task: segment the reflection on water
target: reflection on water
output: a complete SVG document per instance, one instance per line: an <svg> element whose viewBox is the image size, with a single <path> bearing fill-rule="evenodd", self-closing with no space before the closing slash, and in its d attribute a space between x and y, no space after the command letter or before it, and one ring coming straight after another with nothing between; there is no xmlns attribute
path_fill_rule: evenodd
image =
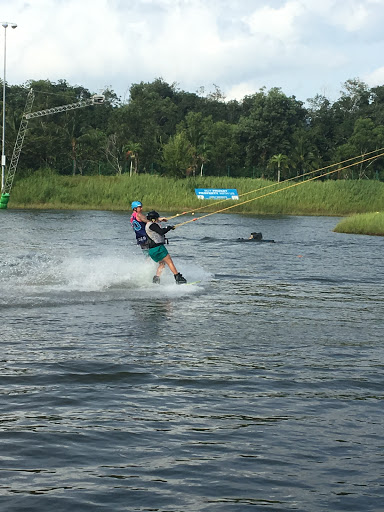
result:
<svg viewBox="0 0 384 512"><path fill-rule="evenodd" d="M211 512L255 510L344 511L382 511L383 489L381 409L383 382L383 294L382 239L332 233L338 219L326 218L217 215L187 225L171 234L169 250L182 274L199 285L176 286L170 273L165 273L160 286L151 284L154 266L145 260L133 242L127 213L33 211L3 211L1 228L6 244L0 266L2 336L0 366L1 403L0 432L1 467L0 503L6 511L74 510ZM274 244L238 243L238 238L247 238L251 232L263 232L263 238L276 240Z"/></svg>

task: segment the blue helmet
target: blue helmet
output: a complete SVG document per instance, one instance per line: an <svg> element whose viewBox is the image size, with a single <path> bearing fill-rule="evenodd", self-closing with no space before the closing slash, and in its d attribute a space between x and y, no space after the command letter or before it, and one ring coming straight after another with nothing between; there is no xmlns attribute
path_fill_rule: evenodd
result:
<svg viewBox="0 0 384 512"><path fill-rule="evenodd" d="M134 209L143 205L142 204L140 201L133 201L131 204L132 209Z"/></svg>

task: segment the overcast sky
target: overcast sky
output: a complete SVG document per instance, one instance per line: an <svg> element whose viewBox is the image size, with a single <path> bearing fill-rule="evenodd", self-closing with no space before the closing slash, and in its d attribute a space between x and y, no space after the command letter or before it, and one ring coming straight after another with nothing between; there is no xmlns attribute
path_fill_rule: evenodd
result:
<svg viewBox="0 0 384 512"><path fill-rule="evenodd" d="M97 94L107 86L113 90L123 99L128 99L131 83L150 82L159 77L185 91L195 92L202 86L208 94L217 85L228 99L240 99L263 88L280 87L284 93L303 101L321 93L333 101L339 97L342 84L350 78L359 78L371 87L384 84L384 0L104 0L0 0L0 22L17 22L17 29L7 28L7 83L20 86L30 79L66 80L70 85L80 85ZM4 29L0 26L0 70L4 53Z"/></svg>

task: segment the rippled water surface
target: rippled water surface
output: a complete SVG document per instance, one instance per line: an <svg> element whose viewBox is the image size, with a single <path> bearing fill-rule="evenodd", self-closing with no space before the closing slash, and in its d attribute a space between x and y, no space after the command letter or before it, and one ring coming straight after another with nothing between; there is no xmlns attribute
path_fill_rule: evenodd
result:
<svg viewBox="0 0 384 512"><path fill-rule="evenodd" d="M384 302L383 238L333 233L337 218L283 217L260 217L218 214L183 226L170 233L169 250L180 272L197 285L176 286L166 270L160 286L151 284L154 268L135 245L129 225L129 213L0 210L1 245L0 278L1 345L0 364L0 508L6 512L149 511L173 512L284 511L384 511L383 426ZM241 242L254 230L276 243Z"/></svg>

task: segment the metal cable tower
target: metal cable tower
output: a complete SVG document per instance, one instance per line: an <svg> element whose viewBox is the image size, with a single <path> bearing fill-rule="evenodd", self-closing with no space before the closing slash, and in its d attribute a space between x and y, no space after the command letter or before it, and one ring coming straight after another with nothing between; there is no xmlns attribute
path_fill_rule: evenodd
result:
<svg viewBox="0 0 384 512"><path fill-rule="evenodd" d="M29 120L32 119L43 116L90 106L104 103L104 95L95 95L88 99L82 100L76 103L55 107L35 112L31 112L32 107L35 95L32 89L30 89L27 98L26 104L13 151L11 161L0 200L0 209L6 209L10 194L19 159L28 125Z"/></svg>
<svg viewBox="0 0 384 512"><path fill-rule="evenodd" d="M13 152L3 191L3 194L9 194L12 187L14 177L17 167L19 158L23 144L25 134L27 130L28 124L28 118L26 117L31 111L35 96L32 88L31 90L30 88L27 98L23 116L20 125Z"/></svg>

